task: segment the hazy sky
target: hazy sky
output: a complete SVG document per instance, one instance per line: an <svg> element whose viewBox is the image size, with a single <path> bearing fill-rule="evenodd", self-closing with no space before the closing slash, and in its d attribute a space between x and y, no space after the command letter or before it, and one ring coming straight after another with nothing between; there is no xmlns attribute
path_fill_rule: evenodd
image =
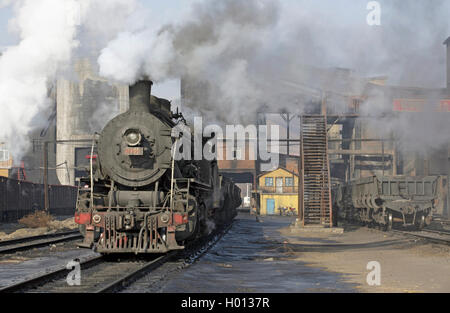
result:
<svg viewBox="0 0 450 313"><path fill-rule="evenodd" d="M342 50L341 55L337 54L327 59L330 64L325 65L338 67L355 66L364 67L368 64L362 63L348 64L352 61L347 55L352 46L350 39L354 41L358 33L373 37L379 43L388 38L392 47L398 39L399 51L395 56L397 51L391 47L387 49L368 48L364 50L359 47L362 53L375 53L386 52L392 63L396 64L398 57L411 57L412 64L423 62L425 69L436 64L432 69L432 86L442 81L441 88L445 80L445 72L443 64L445 63L445 52L442 43L450 33L449 23L442 25L445 20L445 14L450 17L450 1L438 0L379 0L382 9L381 26L370 28L367 24L366 20L368 12L367 8L368 0L279 0L284 7L290 9L283 11L287 18L295 19L305 18L314 22L325 38L335 38L334 34L338 34L339 38L330 43L331 51L334 45L345 46ZM175 23L189 12L192 3L197 0L140 0L151 12L152 24ZM8 29L8 21L12 16L12 9L5 7L0 9L0 48L18 43L17 34L9 34ZM179 97L179 82L170 82L159 86L155 86L155 92L162 96L172 99ZM440 28L436 30L435 38L429 38L434 31L432 21L437 13L441 17ZM416 79L409 79L411 75L407 72L397 80L406 80L407 84L421 84L420 77ZM448 12L428 12L428 3L439 3L440 11ZM389 61L384 68L380 67L380 72L375 73L372 68L370 75L380 75L385 74ZM423 44L419 44L413 41L416 32ZM362 42L370 44L371 39L363 38ZM349 30L353 33L347 38L345 32ZM411 44L410 51L404 47ZM355 47L363 44L354 42ZM409 8L402 11L402 5ZM402 38L408 42L401 42ZM398 64L404 68L405 64ZM422 19L426 21L421 25ZM316 32L313 36L318 37Z"/></svg>

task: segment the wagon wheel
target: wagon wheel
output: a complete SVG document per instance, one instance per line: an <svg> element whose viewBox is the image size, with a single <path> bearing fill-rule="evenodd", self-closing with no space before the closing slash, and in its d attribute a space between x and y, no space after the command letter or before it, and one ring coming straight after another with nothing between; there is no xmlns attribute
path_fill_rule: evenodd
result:
<svg viewBox="0 0 450 313"><path fill-rule="evenodd" d="M425 218L424 214L421 214L420 219L418 222L417 224L416 222L416 226L418 230L422 230L424 228L425 224Z"/></svg>
<svg viewBox="0 0 450 313"><path fill-rule="evenodd" d="M386 227L385 225L386 231L391 231L393 227L393 218L392 213L389 213L386 217Z"/></svg>
<svg viewBox="0 0 450 313"><path fill-rule="evenodd" d="M368 225L367 221L364 215L364 210L360 210L359 215L360 220L360 224L364 227Z"/></svg>

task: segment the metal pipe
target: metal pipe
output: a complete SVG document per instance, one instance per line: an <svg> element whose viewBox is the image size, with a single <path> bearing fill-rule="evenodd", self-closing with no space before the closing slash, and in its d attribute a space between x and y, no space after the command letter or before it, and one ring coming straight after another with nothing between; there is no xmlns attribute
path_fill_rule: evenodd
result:
<svg viewBox="0 0 450 313"><path fill-rule="evenodd" d="M44 142L44 204L45 210L48 214L49 208L49 196L48 191L49 187L48 180L48 142Z"/></svg>
<svg viewBox="0 0 450 313"><path fill-rule="evenodd" d="M92 142L90 160L90 192L91 190L90 199L90 205L91 211L93 208L93 183L94 185L93 178L93 157L94 147L95 141L93 140Z"/></svg>
<svg viewBox="0 0 450 313"><path fill-rule="evenodd" d="M130 98L129 111L132 112L149 112L151 108L149 108L151 97L152 82L148 80L142 80L137 82L133 85L129 87L129 100Z"/></svg>
<svg viewBox="0 0 450 313"><path fill-rule="evenodd" d="M173 198L174 180L174 173L175 157L178 141L178 137L175 141L174 149L172 159L172 165L171 180L171 184L170 201L170 208L172 211L173 207Z"/></svg>

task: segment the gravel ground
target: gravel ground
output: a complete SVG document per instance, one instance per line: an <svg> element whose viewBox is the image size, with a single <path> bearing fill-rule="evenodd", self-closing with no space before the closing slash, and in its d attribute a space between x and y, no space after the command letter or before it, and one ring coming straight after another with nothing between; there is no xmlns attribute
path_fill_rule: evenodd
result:
<svg viewBox="0 0 450 313"><path fill-rule="evenodd" d="M75 230L79 227L74 222L74 216L54 216L54 220L52 221L48 227L28 228L21 224L17 223L0 223L0 241L4 240L8 240L33 236L41 235L49 233L53 233L62 231Z"/></svg>
<svg viewBox="0 0 450 313"><path fill-rule="evenodd" d="M292 234L289 228L282 229L281 234L287 238L291 254L301 261L308 263L312 268L323 267L330 271L343 274L346 280L357 285L356 289L362 292L400 292L404 293L415 292L450 292L450 246L427 243L426 241L407 238L401 235L382 232L378 230L361 227L347 226L343 234L328 234L320 233ZM367 270L367 264L372 261L378 261L381 267L381 286L369 286L365 279L371 270Z"/></svg>

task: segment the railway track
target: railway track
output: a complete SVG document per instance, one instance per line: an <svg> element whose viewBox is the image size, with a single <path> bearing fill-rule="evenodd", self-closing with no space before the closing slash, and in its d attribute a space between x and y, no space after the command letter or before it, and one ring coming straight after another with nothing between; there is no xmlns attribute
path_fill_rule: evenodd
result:
<svg viewBox="0 0 450 313"><path fill-rule="evenodd" d="M442 230L428 229L426 228L419 231L412 231L396 229L393 229L387 232L379 227L370 227L371 228L384 233L392 233L425 240L435 243L440 244L450 245L450 230ZM358 226L360 225L354 224L352 224Z"/></svg>
<svg viewBox="0 0 450 313"><path fill-rule="evenodd" d="M424 229L425 230L417 231L413 231L415 232L410 231L392 230L391 232L417 238L423 239L434 243L450 245L450 232L448 231L440 231L436 230Z"/></svg>
<svg viewBox="0 0 450 313"><path fill-rule="evenodd" d="M27 237L11 240L4 241L0 241L0 254L7 254L14 253L19 251L28 250L53 244L80 239L83 238L82 237L78 230L76 231L72 231L50 234L42 235Z"/></svg>
<svg viewBox="0 0 450 313"><path fill-rule="evenodd" d="M22 281L6 286L0 288L0 293L11 293L23 291L28 291L39 287L46 283L48 283L58 279L66 278L69 273L70 273L71 269L67 269L64 265L60 267L51 269L33 276ZM80 269L83 270L95 265L102 261L102 256L97 256L90 258L86 259L80 262Z"/></svg>
<svg viewBox="0 0 450 313"><path fill-rule="evenodd" d="M439 218L435 219L433 219L433 222L436 222L441 224L442 225L449 225L450 227L450 220Z"/></svg>
<svg viewBox="0 0 450 313"><path fill-rule="evenodd" d="M81 285L70 286L67 281L67 277L73 268L68 269L64 267L53 269L12 285L0 288L0 293L29 292L50 293L55 292L62 293L66 292L75 293L108 293L121 290L132 284L137 280L149 274L166 263L173 259L179 269L193 263L213 247L228 231L231 227L231 225L219 232L211 235L197 243L187 247L187 250L175 251L165 254L148 258L135 256L127 257L120 256L115 259L101 256L92 257L83 261L79 261L81 278Z"/></svg>

